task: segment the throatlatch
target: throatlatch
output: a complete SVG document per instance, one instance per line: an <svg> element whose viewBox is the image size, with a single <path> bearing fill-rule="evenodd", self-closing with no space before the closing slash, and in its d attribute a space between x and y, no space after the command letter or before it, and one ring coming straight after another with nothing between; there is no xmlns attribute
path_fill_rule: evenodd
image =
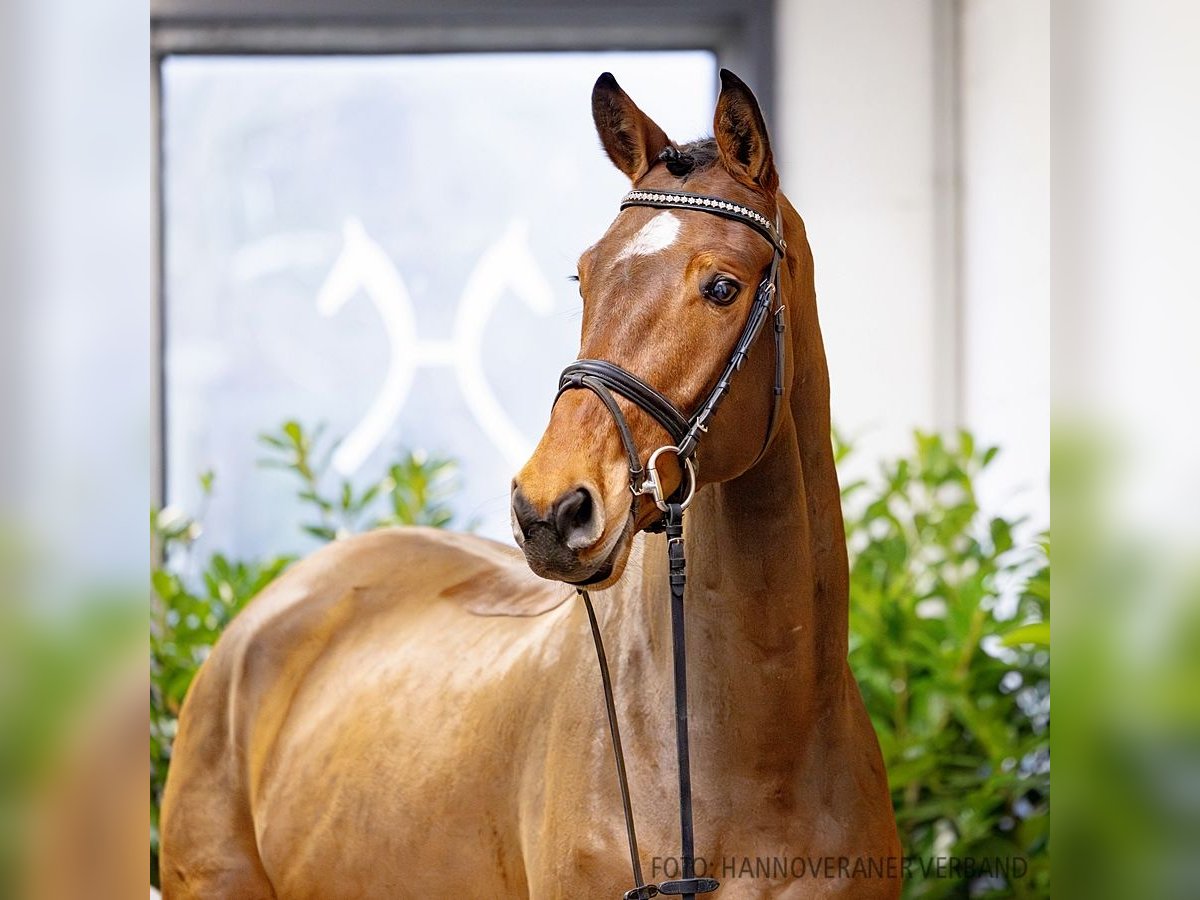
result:
<svg viewBox="0 0 1200 900"><path fill-rule="evenodd" d="M664 516L647 530L666 532L671 610L680 829L680 878L656 884L644 881L611 678L600 630L588 590L578 589L586 609L598 660L627 833L634 887L623 894L624 900L644 900L662 894L694 899L697 894L715 891L719 886L717 879L696 876L689 743L685 627L686 562L682 519L696 489L695 455L698 443L768 319L773 319L775 361L773 394L766 432L758 457L762 456L773 437L783 393L785 309L779 301L778 270L786 249L778 213L774 223L749 207L705 195L634 190L623 199L621 209L631 206L693 209L740 221L755 229L773 245L773 258L759 285L745 326L725 367L703 403L691 417L684 416L672 402L647 382L617 365L603 360L577 360L563 370L556 399L568 390L584 388L596 394L610 412L628 458L633 512L639 496L650 495ZM651 453L645 468L615 392L651 416L672 441ZM675 452L684 471L684 480L670 497L665 496L657 472L657 459L665 452Z"/></svg>

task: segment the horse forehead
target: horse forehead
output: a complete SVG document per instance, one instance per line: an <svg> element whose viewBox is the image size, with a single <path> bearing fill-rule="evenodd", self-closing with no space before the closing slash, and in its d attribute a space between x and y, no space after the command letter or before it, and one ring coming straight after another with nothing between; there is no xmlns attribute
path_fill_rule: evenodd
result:
<svg viewBox="0 0 1200 900"><path fill-rule="evenodd" d="M655 215L638 229L623 245L614 258L615 263L638 256L653 255L673 245L679 237L681 226L680 218L674 212L664 211Z"/></svg>

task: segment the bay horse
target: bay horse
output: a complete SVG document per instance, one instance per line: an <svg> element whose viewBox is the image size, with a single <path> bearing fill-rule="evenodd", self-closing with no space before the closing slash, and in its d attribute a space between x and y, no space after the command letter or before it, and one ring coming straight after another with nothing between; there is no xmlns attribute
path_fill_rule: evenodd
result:
<svg viewBox="0 0 1200 900"><path fill-rule="evenodd" d="M610 410L592 390L561 393L543 436L512 485L515 549L479 537L415 528L381 530L337 541L289 569L235 618L198 674L182 710L162 812L161 875L165 898L617 898L629 885L624 825L586 612L574 593L583 585L593 594L607 639L645 870L655 879L672 876L676 812L671 711L672 678L664 537L645 533L661 515L650 497L630 493L628 455ZM776 280L786 319L780 403L774 401L775 362L759 341L707 429L686 533L690 577L687 592L697 864L722 881L717 898L898 897L900 848L879 746L848 664L848 566L830 432L829 384L816 308L811 255L801 218L780 191L765 121L750 89L724 70L711 139L678 146L605 73L593 88L592 111L604 150L637 189L715 196L780 224L787 245ZM608 360L658 389L677 409L692 410L712 388L746 322L759 275L772 262L770 244L741 222L693 212L630 206L580 258L581 358ZM637 404L616 400L641 455L665 442L661 424ZM673 491L685 474L667 458L660 476Z"/></svg>

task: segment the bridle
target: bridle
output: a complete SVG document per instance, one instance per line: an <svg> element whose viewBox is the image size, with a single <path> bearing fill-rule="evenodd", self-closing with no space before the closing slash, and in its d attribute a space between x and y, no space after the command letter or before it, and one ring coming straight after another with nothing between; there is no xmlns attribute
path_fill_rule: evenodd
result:
<svg viewBox="0 0 1200 900"><path fill-rule="evenodd" d="M785 309L778 297L778 271L786 249L778 217L774 223L760 213L744 205L709 196L678 192L632 190L622 199L620 209L638 206L666 209L689 209L708 213L745 223L771 243L773 256L757 288L748 319L721 374L703 402L691 416L686 416L656 388L622 367L606 360L580 359L567 366L561 374L555 402L569 389L588 388L602 400L614 419L629 460L630 485L634 498L650 493L661 511L667 512L655 464L661 452L674 452L690 480L688 499L695 489L695 456L699 441L729 390L734 375L741 367L769 317L774 319L775 372L771 409L759 458L763 455L774 433L783 394ZM647 461L651 477L645 481L640 456L623 413L611 393L616 392L651 416L670 437L672 443L659 448Z"/></svg>
<svg viewBox="0 0 1200 900"><path fill-rule="evenodd" d="M694 413L687 417L655 387L611 361L580 359L563 369L555 402L567 391L584 388L596 394L610 412L628 457L632 516L636 513L638 498L649 494L663 515L646 530L666 533L671 601L681 846L679 878L657 884L644 881L610 675L599 628L588 590L577 589L586 607L597 655L623 808L635 887L624 893L624 900L646 900L659 894L689 897L717 890L719 882L711 877L696 877L689 754L684 603L686 568L683 539L683 515L695 495L697 476L695 460L698 444L768 319L774 320L774 383L767 429L755 463L762 457L774 436L783 395L785 310L778 291L779 268L786 251L778 212L774 222L747 206L719 198L681 192L633 190L623 198L620 209L636 206L700 211L741 222L755 230L772 244L773 256L757 288L747 320L727 362L712 389ZM645 469L628 424L614 392L644 411L666 432L672 441L650 453ZM664 496L656 462L663 453L675 453L685 476L671 496Z"/></svg>

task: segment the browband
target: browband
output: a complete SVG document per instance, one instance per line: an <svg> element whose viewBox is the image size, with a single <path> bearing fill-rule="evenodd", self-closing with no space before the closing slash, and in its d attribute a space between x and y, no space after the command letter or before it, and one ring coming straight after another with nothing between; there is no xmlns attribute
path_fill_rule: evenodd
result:
<svg viewBox="0 0 1200 900"><path fill-rule="evenodd" d="M777 225L758 212L746 206L710 196L677 192L633 190L626 194L619 208L624 209L631 206L644 206L656 208L687 208L696 209L741 222L753 228L768 240L779 254L785 254L787 246Z"/></svg>

